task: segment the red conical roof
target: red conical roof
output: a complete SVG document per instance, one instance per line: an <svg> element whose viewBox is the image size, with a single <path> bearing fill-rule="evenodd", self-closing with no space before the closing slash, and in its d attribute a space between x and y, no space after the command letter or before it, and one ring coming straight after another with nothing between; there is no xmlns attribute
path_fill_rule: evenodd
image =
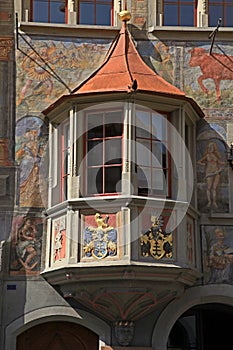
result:
<svg viewBox="0 0 233 350"><path fill-rule="evenodd" d="M68 95L63 95L42 112L46 115L48 114L60 105L74 98L90 95L100 95L106 93L126 93L137 92L161 95L176 99L180 99L190 103L201 117L204 117L204 113L193 99L189 97L187 97L183 91L166 81L152 70L142 59L136 49L130 34L127 28L126 22L123 21L121 29L111 46L102 65L90 76L84 81Z"/></svg>
<svg viewBox="0 0 233 350"><path fill-rule="evenodd" d="M150 68L146 64L142 59L136 49L129 32L126 23L122 21L122 28L112 44L103 63L98 70L94 72L91 76L75 89L71 93L75 95L90 93L117 92L145 91L155 93L160 93L168 95L180 95L184 97L185 93L168 82L158 75Z"/></svg>

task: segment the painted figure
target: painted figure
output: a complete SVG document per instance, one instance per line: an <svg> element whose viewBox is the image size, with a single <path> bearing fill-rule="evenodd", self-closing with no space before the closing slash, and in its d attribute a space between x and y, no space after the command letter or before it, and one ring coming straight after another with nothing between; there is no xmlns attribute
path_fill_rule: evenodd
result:
<svg viewBox="0 0 233 350"><path fill-rule="evenodd" d="M153 62L155 66L158 70L160 75L161 76L166 80L171 83L173 83L174 77L174 69L172 60L171 55L169 51L169 47L162 42L163 41L158 41L158 42L155 46L155 50L160 53L161 58L161 62L156 62L154 59Z"/></svg>
<svg viewBox="0 0 233 350"><path fill-rule="evenodd" d="M25 134L19 136L21 137L16 140L20 141L18 146L17 144L16 155L16 160L18 161L20 168L20 207L44 207L46 198L46 182L44 177L42 180L41 165L41 161L44 155L45 148L46 146L45 142L45 138L41 137L39 125L36 124L28 128L25 129ZM23 129L21 131L23 134Z"/></svg>
<svg viewBox="0 0 233 350"><path fill-rule="evenodd" d="M36 227L32 222L30 218L25 218L22 224L17 230L17 238L18 238L16 246L16 251L19 261L25 269L26 270L32 270L35 268L39 261L40 249L40 242L36 237L37 232Z"/></svg>
<svg viewBox="0 0 233 350"><path fill-rule="evenodd" d="M232 283L233 281L232 267L233 259L233 249L227 246L224 242L225 237L222 229L218 228L215 231L215 236L216 242L211 246L209 256L209 266L211 270L211 274L210 278L209 283Z"/></svg>
<svg viewBox="0 0 233 350"><path fill-rule="evenodd" d="M214 207L217 208L217 190L220 180L220 175L223 170L224 170L223 166L225 165L225 162L221 161L221 157L218 151L216 143L212 142L210 142L207 146L204 155L198 162L198 164L205 166L205 177L207 184L207 198L208 202L207 207L209 207L213 204Z"/></svg>
<svg viewBox="0 0 233 350"><path fill-rule="evenodd" d="M62 237L62 232L60 231L59 230L55 237L55 259L53 260L57 261L55 260L60 260L61 258L62 241L63 235Z"/></svg>
<svg viewBox="0 0 233 350"><path fill-rule="evenodd" d="M194 252L193 231L193 226L189 221L187 224L187 256L189 264L194 262Z"/></svg>

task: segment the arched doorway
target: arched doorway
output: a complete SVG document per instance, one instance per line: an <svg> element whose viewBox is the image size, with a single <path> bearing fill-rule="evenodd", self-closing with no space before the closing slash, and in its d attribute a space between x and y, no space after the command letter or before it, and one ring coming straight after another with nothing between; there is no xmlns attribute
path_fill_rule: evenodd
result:
<svg viewBox="0 0 233 350"><path fill-rule="evenodd" d="M27 330L20 334L17 338L17 350L33 349L34 350L78 350L96 350L99 348L98 343L98 337L95 333L88 329L80 325L68 322L62 322L58 321L56 322L49 322L37 325Z"/></svg>
<svg viewBox="0 0 233 350"><path fill-rule="evenodd" d="M231 331L233 320L233 307L216 303L208 303L194 307L185 312L175 323L170 333L167 348L169 350L175 349L178 350L212 350L227 349L232 341L232 336Z"/></svg>

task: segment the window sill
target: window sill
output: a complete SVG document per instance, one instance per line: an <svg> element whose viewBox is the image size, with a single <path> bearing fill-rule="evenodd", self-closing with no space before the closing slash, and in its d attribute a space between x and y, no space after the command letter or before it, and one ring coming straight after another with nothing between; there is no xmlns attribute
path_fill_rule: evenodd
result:
<svg viewBox="0 0 233 350"><path fill-rule="evenodd" d="M61 36L65 37L68 36L92 38L102 38L111 39L115 37L119 30L119 28L115 26L109 26L87 25L80 25L62 24L50 23L28 22L21 22L19 26L20 31L27 34L42 35Z"/></svg>
<svg viewBox="0 0 233 350"><path fill-rule="evenodd" d="M167 26L152 26L148 29L148 33L152 35L161 39L178 40L176 41L187 40L202 40L209 39L209 34L215 30L215 27L197 27ZM232 40L233 27L220 27L217 36L218 40Z"/></svg>

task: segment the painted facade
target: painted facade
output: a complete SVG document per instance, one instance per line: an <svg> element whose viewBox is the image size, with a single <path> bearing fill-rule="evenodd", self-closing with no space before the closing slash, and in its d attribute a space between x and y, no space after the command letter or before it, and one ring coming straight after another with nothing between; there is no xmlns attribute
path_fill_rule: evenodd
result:
<svg viewBox="0 0 233 350"><path fill-rule="evenodd" d="M175 35L168 31L147 27L148 1L131 0L132 19L129 28L137 49L146 64L161 77L183 91L202 107L205 117L191 120L189 103L178 103L175 113L168 101L150 101L150 105L170 109L172 124L183 136L187 131L185 143L193 161L194 193L189 209L182 207L182 192L178 205L167 201L162 209L161 198L150 199L144 208L138 197L128 204L127 194L116 202L103 196L85 204L85 191L78 198L68 195L68 205L49 206L49 194L54 184L49 163L51 156L49 129L61 133L58 127L65 119L63 109L49 119L42 112L62 96L66 96L101 66L119 28L107 29L98 27L95 36L93 29L71 28L62 33L59 25L41 27L38 33L29 22L20 23L18 41L14 51L13 3L7 7L11 17L1 15L5 11L6 1L0 6L0 27L5 26L0 41L0 89L4 99L0 101L0 235L1 279L0 286L2 294L0 347L4 350L20 350L34 344L31 340L40 329L45 336L44 348L54 345L55 350L78 345L80 349L121 350L128 348L134 350L164 350L173 348L186 349L184 344L177 344L171 330L177 331L177 324L182 325L189 335L187 348L199 349L194 327L187 315L190 310L192 317L198 317L195 310L209 304L232 308L233 296L232 171L228 161L230 145L233 141L233 125L232 121L233 47L230 38L232 28L218 32L210 55L211 40L207 36L212 31L205 27L199 33L196 27L189 36L189 30L175 28ZM125 159L123 165L124 180L123 189L128 189L128 179L134 184L136 177L129 162ZM76 169L73 169L73 187L77 193L82 190ZM171 191L176 192L179 167L170 175L174 185ZM54 334L61 332L62 321L65 331L62 336L50 337L46 321ZM59 147L60 138L53 140L52 150ZM121 102L107 99L103 102L113 105ZM85 123L81 113L78 126L82 128ZM73 135L83 147L85 140ZM201 5L203 17L206 13L204 0ZM128 105L123 101L120 109L126 111ZM77 146L77 157L85 151ZM182 127L176 119L184 116ZM90 98L90 103L90 107L99 104ZM69 105L80 108L76 100ZM79 336L83 332L87 346ZM233 317L232 313L225 318L230 322ZM178 149L179 143L174 141L173 146ZM74 342L69 340L76 331ZM157 12L163 3L158 1ZM71 108L66 113L72 115ZM16 10L19 2L15 1ZM6 83L9 78L10 88Z"/></svg>

